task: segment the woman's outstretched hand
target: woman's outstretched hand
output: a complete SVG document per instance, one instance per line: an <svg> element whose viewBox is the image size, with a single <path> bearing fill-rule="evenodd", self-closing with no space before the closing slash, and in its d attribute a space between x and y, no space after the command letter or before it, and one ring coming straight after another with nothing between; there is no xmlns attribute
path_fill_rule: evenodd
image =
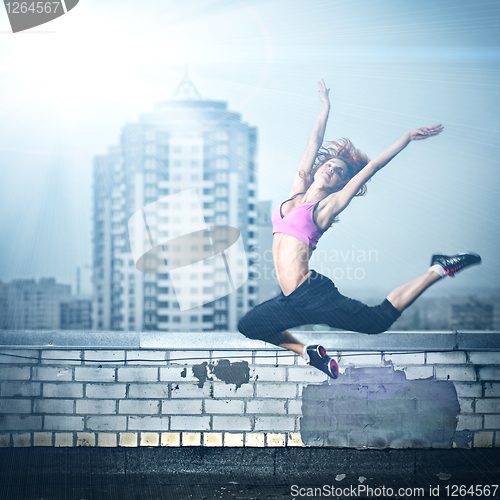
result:
<svg viewBox="0 0 500 500"><path fill-rule="evenodd" d="M329 105L330 104L329 97L329 90L331 89L327 89L324 80L322 80L318 83L319 89L320 87L319 93L319 97L321 101L325 104Z"/></svg>
<svg viewBox="0 0 500 500"><path fill-rule="evenodd" d="M413 141L414 140L420 140L425 139L429 137L438 135L443 131L444 127L441 124L430 127L425 127L412 129L408 133L409 140Z"/></svg>

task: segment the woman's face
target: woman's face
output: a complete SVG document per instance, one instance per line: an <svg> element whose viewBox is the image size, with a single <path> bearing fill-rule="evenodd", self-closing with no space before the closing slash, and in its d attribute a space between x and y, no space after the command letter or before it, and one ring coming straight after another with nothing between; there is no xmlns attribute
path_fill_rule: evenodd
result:
<svg viewBox="0 0 500 500"><path fill-rule="evenodd" d="M325 187L333 188L337 187L345 182L347 178L347 167L344 161L334 158L326 162L320 167L319 167L314 176L314 181L321 183Z"/></svg>

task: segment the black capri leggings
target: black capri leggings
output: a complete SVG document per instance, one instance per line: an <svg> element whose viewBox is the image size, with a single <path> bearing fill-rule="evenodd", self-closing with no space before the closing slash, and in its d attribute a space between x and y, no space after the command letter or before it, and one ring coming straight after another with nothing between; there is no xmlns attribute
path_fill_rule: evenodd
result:
<svg viewBox="0 0 500 500"><path fill-rule="evenodd" d="M266 341L287 329L306 324L325 324L332 327L350 331L372 334L384 332L396 321L401 314L386 298L379 306L370 307L359 301L348 298L340 294L332 281L327 277L312 270L311 276L289 295L285 296L282 292L278 296L259 305L250 311L239 321L238 330L248 338Z"/></svg>

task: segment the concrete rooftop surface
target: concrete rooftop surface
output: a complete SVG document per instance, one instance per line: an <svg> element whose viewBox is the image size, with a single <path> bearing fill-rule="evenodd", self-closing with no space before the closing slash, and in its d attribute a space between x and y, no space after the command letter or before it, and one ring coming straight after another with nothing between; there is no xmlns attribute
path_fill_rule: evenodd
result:
<svg viewBox="0 0 500 500"><path fill-rule="evenodd" d="M122 500L191 499L252 499L345 498L357 497L374 498L446 498L450 497L475 498L480 490L485 498L500 498L500 470L500 449L446 450L357 450L314 448L189 448L34 448L8 448L0 450L0 498L7 500L118 499Z"/></svg>

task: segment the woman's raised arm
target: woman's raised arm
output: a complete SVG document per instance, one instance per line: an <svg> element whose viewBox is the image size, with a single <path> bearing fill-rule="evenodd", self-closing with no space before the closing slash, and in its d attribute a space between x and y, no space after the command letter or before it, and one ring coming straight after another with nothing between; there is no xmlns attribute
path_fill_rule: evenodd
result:
<svg viewBox="0 0 500 500"><path fill-rule="evenodd" d="M342 190L329 196L327 204L328 216L333 220L335 216L345 209L364 184L379 170L388 163L412 141L425 139L437 135L442 132L443 128L440 124L432 127L415 128L405 133L402 137L372 160L346 184Z"/></svg>
<svg viewBox="0 0 500 500"><path fill-rule="evenodd" d="M319 150L323 143L326 126L330 109L329 92L323 80L318 82L319 90L319 97L323 105L322 109L311 132L306 149L300 161L296 171L293 186L290 195L305 191L309 183L307 177L313 166Z"/></svg>

